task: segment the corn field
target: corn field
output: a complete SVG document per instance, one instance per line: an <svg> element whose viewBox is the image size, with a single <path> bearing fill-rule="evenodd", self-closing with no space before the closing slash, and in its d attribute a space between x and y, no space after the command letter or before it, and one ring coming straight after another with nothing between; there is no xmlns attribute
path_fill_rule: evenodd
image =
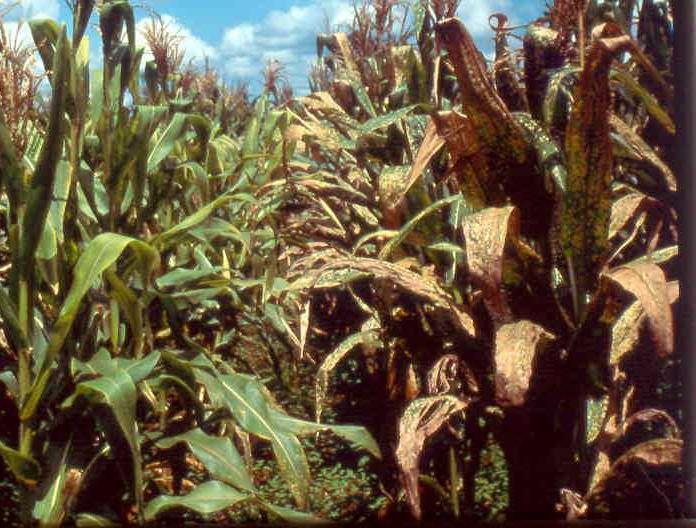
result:
<svg viewBox="0 0 696 528"><path fill-rule="evenodd" d="M504 13L489 13L496 53L486 58L457 14L459 0L356 0L352 25L317 35L317 61L309 73L309 95L294 96L282 64L268 62L260 95L225 83L214 69L187 61L176 34L156 17L143 34L150 55L136 45L136 7L125 0L70 0L72 24L37 18L28 22L34 45L23 44L0 23L0 506L3 524L98 526L178 522L315 524L377 520L387 525L414 520L500 521L526 519L677 519L687 517L688 480L682 464L685 397L679 373L684 359L674 346L674 307L679 297L676 152L672 3L653 0L554 0L535 22L513 27ZM89 26L98 25L103 57L90 56Z"/></svg>

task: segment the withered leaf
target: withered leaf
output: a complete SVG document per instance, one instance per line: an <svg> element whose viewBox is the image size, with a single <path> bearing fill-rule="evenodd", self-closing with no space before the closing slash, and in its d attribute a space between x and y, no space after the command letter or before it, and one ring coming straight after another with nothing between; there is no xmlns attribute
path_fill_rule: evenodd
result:
<svg viewBox="0 0 696 528"><path fill-rule="evenodd" d="M471 336L476 335L473 319L459 306L455 305L449 294L435 281L395 264L370 258L343 256L336 252L334 257L319 269L306 270L302 259L296 261L296 266L305 270L291 285L291 289L315 288L313 289L331 288L369 277L392 284L398 289L422 302L433 305L433 316L450 321L456 330ZM311 262L317 262L316 256L305 257Z"/></svg>
<svg viewBox="0 0 696 528"><path fill-rule="evenodd" d="M630 263L613 269L603 274L604 278L635 297L639 301L656 347L656 352L659 357L665 357L673 352L673 320L668 286L663 271L655 264L647 259Z"/></svg>
<svg viewBox="0 0 696 528"><path fill-rule="evenodd" d="M422 514L418 484L420 471L419 466L420 460L426 441L436 433L454 414L464 411L468 403L450 395L440 395L416 399L406 408L399 424L399 440L396 452L396 456L404 486L408 503L415 518L420 519Z"/></svg>
<svg viewBox="0 0 696 528"><path fill-rule="evenodd" d="M618 519L637 518L668 518L674 516L679 507L678 503L684 500L685 479L681 469L683 441L675 439L659 439L642 443L631 449L616 460L600 481L589 492L586 501L588 505L588 518L613 518Z"/></svg>
<svg viewBox="0 0 696 528"><path fill-rule="evenodd" d="M466 252L468 269L477 285L482 289L486 306L495 323L499 325L511 322L513 317L502 288L502 282L503 260L506 243L509 237L516 239L519 233L519 220L516 207L510 206L499 208L489 208L465 217L463 221L463 228L466 244Z"/></svg>
<svg viewBox="0 0 696 528"><path fill-rule="evenodd" d="M525 320L501 326L496 333L495 354L495 375L496 397L501 405L514 406L524 405L526 396L533 373L533 366L538 353L542 346L552 340L554 336L535 323Z"/></svg>
<svg viewBox="0 0 696 528"><path fill-rule="evenodd" d="M608 114L610 102L610 95L608 75L613 58L619 53L630 48L631 36L623 35L616 24L604 24L597 33L600 37L592 44L575 95L575 104L567 126L565 146L568 164L568 184L557 220L560 228L560 246L572 266L580 299L595 289L597 275L603 263L602 259L607 247L611 207L610 192L613 160L609 133Z"/></svg>

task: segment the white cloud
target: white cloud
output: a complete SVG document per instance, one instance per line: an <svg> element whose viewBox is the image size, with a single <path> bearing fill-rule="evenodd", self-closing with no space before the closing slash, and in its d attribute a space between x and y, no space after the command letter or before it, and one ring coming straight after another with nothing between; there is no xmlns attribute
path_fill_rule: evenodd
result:
<svg viewBox="0 0 696 528"><path fill-rule="evenodd" d="M181 49L185 52L185 61L187 62L192 59L198 64L202 64L207 57L214 62L218 56L218 50L200 38L194 35L192 31L170 15L165 14L161 16L162 21L167 27L170 32L178 35L181 39L179 45ZM148 17L138 21L136 25L136 46L145 48L144 62L153 58L148 48L142 33L146 26L152 22L152 19Z"/></svg>
<svg viewBox="0 0 696 528"><path fill-rule="evenodd" d="M4 12L7 8L12 7L7 16L8 20L13 19L51 18L57 19L60 11L60 5L59 0L0 0L0 13Z"/></svg>
<svg viewBox="0 0 696 528"><path fill-rule="evenodd" d="M224 74L231 79L250 82L253 86L260 84L262 71L268 60L275 59L280 60L286 70L287 77L296 92L306 92L309 68L315 59L315 43L317 34L332 28L351 23L354 13L351 0L312 0L302 5L294 5L283 11L275 10L268 13L264 19L255 24L242 24L230 27L225 31L219 49L221 57L221 67Z"/></svg>

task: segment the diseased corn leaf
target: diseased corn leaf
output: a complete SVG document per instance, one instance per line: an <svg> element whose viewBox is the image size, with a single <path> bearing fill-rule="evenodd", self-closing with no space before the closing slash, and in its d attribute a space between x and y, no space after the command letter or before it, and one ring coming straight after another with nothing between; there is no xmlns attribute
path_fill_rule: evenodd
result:
<svg viewBox="0 0 696 528"><path fill-rule="evenodd" d="M562 153L552 137L548 134L543 127L528 114L516 113L512 115L522 127L527 139L533 148L536 154L537 164L543 172L546 191L550 194L557 196L561 196L566 191L567 181L567 171Z"/></svg>
<svg viewBox="0 0 696 528"><path fill-rule="evenodd" d="M426 442L453 416L466 410L468 403L453 396L445 395L440 395L416 399L409 404L399 422L399 436L396 456L404 485L407 501L412 513L416 519L420 519L422 514L418 484L420 472L420 459Z"/></svg>
<svg viewBox="0 0 696 528"><path fill-rule="evenodd" d="M360 132L363 134L368 134L381 128L387 127L395 123L404 118L418 107L418 105L410 105L392 112L375 117L360 125Z"/></svg>
<svg viewBox="0 0 696 528"><path fill-rule="evenodd" d="M445 393L450 393L455 387L458 377L460 360L455 354L446 354L439 358L433 366L429 369L426 379L427 392L431 395L435 395Z"/></svg>
<svg viewBox="0 0 696 528"><path fill-rule="evenodd" d="M476 46L471 35L462 22L456 18L448 18L437 22L435 29L437 40L446 51L451 62L459 85L459 95L477 140L478 147L488 149L498 149L519 162L526 157L526 145L519 126L512 117L507 107L494 88L486 67L483 56ZM455 152L451 147L449 152Z"/></svg>
<svg viewBox="0 0 696 528"><path fill-rule="evenodd" d="M469 272L476 283L482 289L486 306L494 321L497 325L512 322L513 316L502 288L502 279L504 252L508 240L515 240L519 234L519 222L517 210L512 206L498 208L488 208L465 217L462 224L466 245L467 264Z"/></svg>
<svg viewBox="0 0 696 528"><path fill-rule="evenodd" d="M610 222L608 234L609 239L614 238L618 233L637 213L644 205L656 202L647 196L641 193L632 192L625 195L615 201L612 205Z"/></svg>
<svg viewBox="0 0 696 528"><path fill-rule="evenodd" d="M633 351L639 339L645 313L640 302L636 301L626 309L612 326L611 347L609 362L610 366L618 366L623 358Z"/></svg>
<svg viewBox="0 0 696 528"><path fill-rule="evenodd" d="M381 343L378 330L374 329L370 329L349 336L345 339L325 358L316 374L315 391L316 406L315 410L317 422L320 422L324 403L328 392L329 384L329 376L335 370L337 366L356 346L360 345L379 346Z"/></svg>
<svg viewBox="0 0 696 528"><path fill-rule="evenodd" d="M615 24L606 24L597 31L600 36L593 44L587 58L575 96L575 103L566 131L565 149L568 167L568 184L557 220L560 224L559 230L560 246L568 262L575 284L577 295L576 318L583 314L586 295L591 294L597 286L598 273L603 263L602 259L607 248L611 206L610 189L613 162L607 115L610 102L608 75L613 58L619 53L629 49L631 41L629 36L621 36Z"/></svg>
<svg viewBox="0 0 696 528"><path fill-rule="evenodd" d="M585 441L588 445L595 441L602 431L607 417L609 399L608 395L603 397L594 399L592 398L586 400L585 418L586 422L586 436Z"/></svg>
<svg viewBox="0 0 696 528"><path fill-rule="evenodd" d="M508 406L522 406L526 401L526 396L534 373L533 369L543 348L554 336L538 325L530 321L523 320L513 323L503 325L496 331L495 346L495 376L496 398L501 405Z"/></svg>
<svg viewBox="0 0 696 528"><path fill-rule="evenodd" d="M148 503L144 511L145 520L149 522L153 521L162 513L177 508L194 511L204 516L208 516L219 511L229 508L241 502L249 499L250 495L241 492L221 482L212 480L202 483L187 495L181 496L172 496L160 495Z"/></svg>
<svg viewBox="0 0 696 528"><path fill-rule="evenodd" d="M246 491L253 492L254 486L249 475L246 470L243 460L229 438L212 436L208 435L199 428L171 437L162 438L156 442L157 448L168 449L181 442L185 442L191 451L206 468L212 478Z"/></svg>
<svg viewBox="0 0 696 528"><path fill-rule="evenodd" d="M645 313L646 321L656 347L656 354L660 357L664 357L672 353L674 345L673 328L673 320L667 283L663 271L655 264L647 260L640 262L634 262L613 269L603 274L604 278L635 297L640 303Z"/></svg>
<svg viewBox="0 0 696 528"><path fill-rule="evenodd" d="M683 477L679 467L683 462L683 441L675 439L658 439L641 443L619 457L599 481L592 488L586 498L590 514L601 518L603 512L614 512L619 513L635 510L635 506L627 506L635 501L645 501L645 506L659 511L652 514L667 518L675 505L670 503L679 499L672 493L676 487L684 486ZM642 475L640 479L636 480L635 474Z"/></svg>
<svg viewBox="0 0 696 528"><path fill-rule="evenodd" d="M676 134L676 127L673 120L660 104L654 96L650 93L627 72L619 68L613 68L610 73L610 78L615 81L620 83L625 88L644 105L647 111L665 130L671 134Z"/></svg>
<svg viewBox="0 0 696 528"><path fill-rule="evenodd" d="M445 139L438 129L434 121L430 119L427 126L424 137L419 147L415 158L407 173L398 180L398 185L393 184L389 186L390 192L383 195L380 189L380 197L388 207L394 208L406 195L409 190L421 176L428 166L430 162L446 143Z"/></svg>
<svg viewBox="0 0 696 528"><path fill-rule="evenodd" d="M314 289L321 289L335 286L333 281L328 283L321 282L324 276L334 273L340 273L345 280L344 285L352 280L363 279L371 276L375 279L389 282L407 294L423 302L431 304L434 309L436 317L451 321L454 327L466 335L475 335L474 323L470 316L455 304L445 290L435 281L425 276L413 272L398 265L374 259L342 256L337 256L320 268L307 273L293 284L292 288L296 289L310 287Z"/></svg>
<svg viewBox="0 0 696 528"><path fill-rule="evenodd" d="M632 160L642 161L654 167L662 177L662 185L670 191L677 192L677 183L676 178L672 171L669 167L646 142L621 119L612 113L609 118L609 122L612 129L622 139L622 144L628 147Z"/></svg>

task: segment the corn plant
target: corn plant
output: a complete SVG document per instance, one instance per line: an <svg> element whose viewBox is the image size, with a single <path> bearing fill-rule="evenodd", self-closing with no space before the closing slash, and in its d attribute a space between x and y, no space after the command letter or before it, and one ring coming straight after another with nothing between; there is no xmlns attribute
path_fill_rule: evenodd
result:
<svg viewBox="0 0 696 528"><path fill-rule="evenodd" d="M398 443L392 459L400 477L387 477L395 497L400 483L413 516L422 517L422 488L447 505L454 517L473 512L474 478L487 435L492 434L504 451L509 487L509 514L514 517L552 517L565 510L567 517L683 516L684 480L679 472L682 448L678 424L659 400L658 379L673 354L672 305L679 295L673 267L678 241L673 203L678 184L668 162L675 134L670 66L671 40L668 6L642 1L635 28L636 2L569 2L557 0L546 17L527 26L522 51L509 50L506 16L496 14L496 65L492 75L467 30L444 2L414 2L416 43L391 42L375 61L366 60L356 39L366 24L358 11L352 32L318 36L319 64L313 76L315 92L297 102L287 134L304 154L305 164L291 173L305 208L287 218L287 229L300 230L314 242L288 269L291 288L307 292L314 304L327 296L357 307L340 331L333 319L312 311L308 317L322 334L339 332L342 337L324 357L317 375L317 414L326 406L331 374L357 347L374 370L370 391L384 402L370 423L384 447ZM449 444L446 483L422 474L421 458L428 440ZM636 495L616 491L632 485ZM454 438L443 440L447 424Z"/></svg>
<svg viewBox="0 0 696 528"><path fill-rule="evenodd" d="M0 183L9 203L4 216L10 256L9 275L0 290L0 315L9 344L2 379L17 408L17 437L0 444L3 459L23 487L23 520L51 526L74 518L81 522L144 522L183 509L207 517L243 504L271 517L301 522L317 521L308 511L309 468L299 437L328 430L380 456L372 437L359 426L326 425L295 418L284 412L258 378L233 370L210 342L187 331L197 309L226 306L267 318L264 308L279 296L272 272L262 273L273 257L273 202L258 206L253 193L280 173L287 146L276 126L285 119L283 112L268 111L265 97L260 100L242 142L221 133L221 126L202 114L188 111L166 93L151 99L141 93L140 66L143 50L135 47L134 11L127 1L73 2L73 37L53 20L32 20L31 31L52 88L47 128L37 127L39 149L20 151L13 142L4 113L0 113ZM298 510L276 506L259 495L248 472L253 438L269 443ZM89 42L85 32L95 6L98 10L104 65L101 73L89 69ZM103 499L103 511L84 511L86 492L99 476L111 471L120 476ZM173 460L194 456L198 461L198 486L172 470ZM161 479L163 468L168 468L169 479Z"/></svg>

